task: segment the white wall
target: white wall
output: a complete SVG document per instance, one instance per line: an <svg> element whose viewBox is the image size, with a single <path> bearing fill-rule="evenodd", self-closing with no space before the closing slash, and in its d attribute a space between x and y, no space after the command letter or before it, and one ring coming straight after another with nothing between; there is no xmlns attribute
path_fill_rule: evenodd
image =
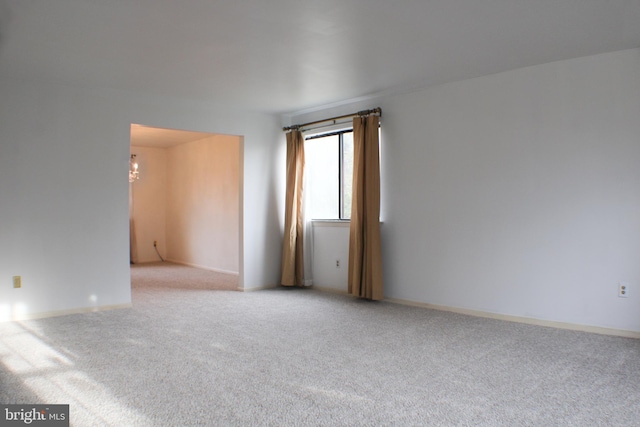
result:
<svg viewBox="0 0 640 427"><path fill-rule="evenodd" d="M292 117L296 123L376 106L382 107L382 204L385 293L387 297L509 315L635 331L640 331L640 50L629 50L525 68L405 94L385 97ZM631 294L628 299L617 298L617 284L621 281L630 282Z"/></svg>
<svg viewBox="0 0 640 427"><path fill-rule="evenodd" d="M276 284L279 278L282 223L279 209L283 202L283 174L282 170L284 137L275 116L233 110L230 106L117 91L3 77L0 81L0 244L0 317L5 318L99 306L121 305L131 302L128 245L128 182L126 176L129 154L129 129L131 123L144 123L151 126L244 136L244 163L242 167L242 207L240 281L242 287L249 288ZM12 275L23 275L23 289L11 289Z"/></svg>
<svg viewBox="0 0 640 427"><path fill-rule="evenodd" d="M314 221L312 229L313 231L313 245L312 282L314 286L344 292L348 290L348 263L349 241L349 222L332 222Z"/></svg>
<svg viewBox="0 0 640 427"><path fill-rule="evenodd" d="M168 148L167 221L166 225L167 247L167 258L172 261L237 274L239 270L239 191L240 138L236 136L222 135L216 135L206 138Z"/></svg>
<svg viewBox="0 0 640 427"><path fill-rule="evenodd" d="M159 254L167 254L166 223L167 195L167 148L131 146L131 153L136 155L136 159L139 165L140 178L129 185L133 197L133 212L135 223L135 236L137 245L137 263L155 262L160 261L158 254L153 246L154 241L157 241Z"/></svg>

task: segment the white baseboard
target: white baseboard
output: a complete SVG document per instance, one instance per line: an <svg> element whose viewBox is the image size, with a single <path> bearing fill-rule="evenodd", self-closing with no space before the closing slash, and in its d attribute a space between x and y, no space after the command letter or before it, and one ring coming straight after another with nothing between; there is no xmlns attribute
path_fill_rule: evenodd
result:
<svg viewBox="0 0 640 427"><path fill-rule="evenodd" d="M126 304L111 305L95 307L86 307L73 309L54 311L47 312L29 313L15 315L10 318L4 319L0 319L0 323L7 322L16 321L31 320L75 314L82 314L86 313L118 309L131 308L133 303L128 303Z"/></svg>
<svg viewBox="0 0 640 427"><path fill-rule="evenodd" d="M188 266L197 268L216 272L226 274L232 275L239 276L239 272L235 271L231 271L205 266L200 265L167 258L166 261L171 263Z"/></svg>
<svg viewBox="0 0 640 427"><path fill-rule="evenodd" d="M266 286L259 287L245 288L238 288L238 291L245 292L249 292L258 291L262 290L275 289L279 287L279 285L270 285Z"/></svg>
<svg viewBox="0 0 640 427"><path fill-rule="evenodd" d="M240 288L237 290L247 292L263 290L276 289L284 286L277 284L275 285L271 285L259 287L250 288L244 289L246 288ZM314 289L314 286L309 286L305 285L303 288ZM299 288L301 287L295 286L291 288ZM320 289L316 287L315 289Z"/></svg>
<svg viewBox="0 0 640 427"><path fill-rule="evenodd" d="M515 322L548 327L614 336L629 338L640 339L640 332L610 328L554 321L525 317L501 314L469 309L438 305L394 298L385 298L384 301L396 304L451 312L478 317ZM315 285L311 288L319 291L343 295L349 295L347 291L339 289Z"/></svg>
<svg viewBox="0 0 640 427"><path fill-rule="evenodd" d="M630 338L640 339L640 332L593 326L546 320L487 312L476 310L452 307L425 303L393 298L385 298L385 301L397 304L424 308L457 313L467 315L528 324L563 329L592 333Z"/></svg>

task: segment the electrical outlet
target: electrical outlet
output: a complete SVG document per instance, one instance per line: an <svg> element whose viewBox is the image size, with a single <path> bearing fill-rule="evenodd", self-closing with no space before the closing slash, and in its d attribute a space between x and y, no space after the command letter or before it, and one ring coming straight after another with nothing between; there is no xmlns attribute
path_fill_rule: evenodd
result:
<svg viewBox="0 0 640 427"><path fill-rule="evenodd" d="M625 298L629 297L629 286L628 282L619 282L618 285L618 297Z"/></svg>
<svg viewBox="0 0 640 427"><path fill-rule="evenodd" d="M21 276L13 276L13 287L16 288L21 288L22 286L22 281Z"/></svg>
<svg viewBox="0 0 640 427"><path fill-rule="evenodd" d="M340 261L338 258L336 261L336 268L340 268Z"/></svg>
<svg viewBox="0 0 640 427"><path fill-rule="evenodd" d="M158 241L154 240L153 245L155 247L157 247L157 242Z"/></svg>

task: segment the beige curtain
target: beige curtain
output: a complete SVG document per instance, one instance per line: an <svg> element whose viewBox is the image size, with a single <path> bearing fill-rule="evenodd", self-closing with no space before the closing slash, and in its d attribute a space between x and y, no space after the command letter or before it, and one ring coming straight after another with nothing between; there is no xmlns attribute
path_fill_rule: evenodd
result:
<svg viewBox="0 0 640 427"><path fill-rule="evenodd" d="M379 214L380 210L379 137L378 139L379 117L373 115L366 117L356 117L353 121L354 149L354 159L352 197L352 207L350 227L348 285L349 294L367 299L378 300L383 299L382 263Z"/></svg>
<svg viewBox="0 0 640 427"><path fill-rule="evenodd" d="M303 191L303 176L305 160L304 153L304 142L301 132L295 130L286 134L287 142L286 181L285 222L282 256L282 269L281 284L285 286L304 286L304 271L303 234L304 227L302 211Z"/></svg>

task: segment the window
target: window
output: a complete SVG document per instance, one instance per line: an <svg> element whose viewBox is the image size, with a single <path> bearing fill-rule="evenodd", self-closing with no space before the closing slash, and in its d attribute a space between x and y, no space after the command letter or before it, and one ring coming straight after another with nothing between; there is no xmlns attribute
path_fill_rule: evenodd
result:
<svg viewBox="0 0 640 427"><path fill-rule="evenodd" d="M353 131L350 129L310 136L305 139L305 156L307 180L305 192L310 191L306 199L309 204L308 208L312 219L335 219L346 220L350 219L351 209L353 169Z"/></svg>

